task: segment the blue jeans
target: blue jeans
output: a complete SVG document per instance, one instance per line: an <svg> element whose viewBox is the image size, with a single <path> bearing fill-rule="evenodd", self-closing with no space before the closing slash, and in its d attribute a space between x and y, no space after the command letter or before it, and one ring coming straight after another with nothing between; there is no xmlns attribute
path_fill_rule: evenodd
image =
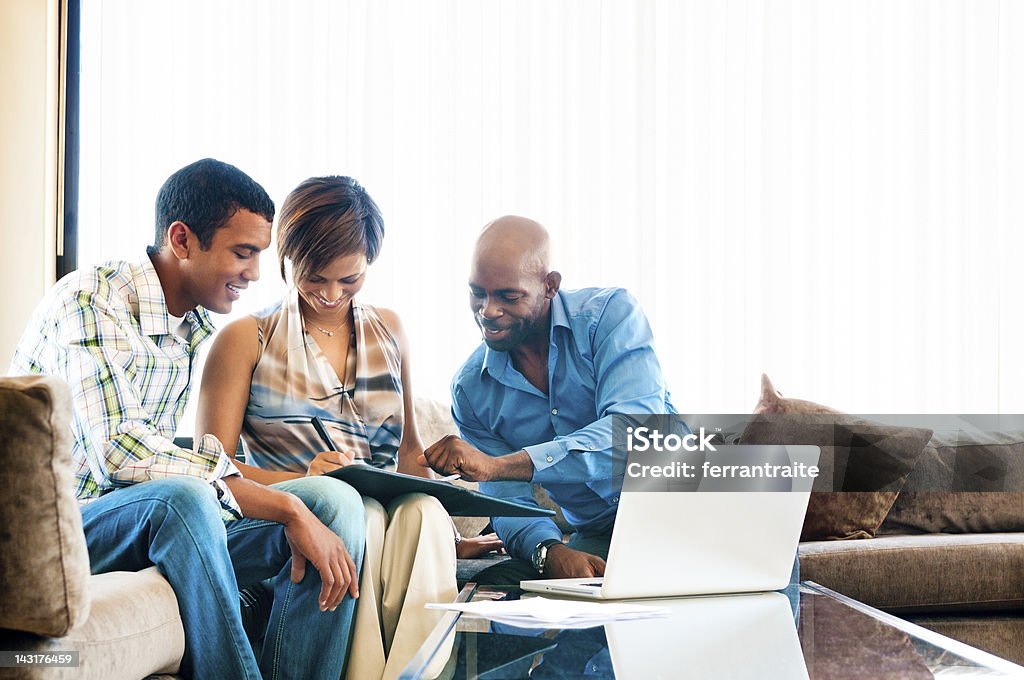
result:
<svg viewBox="0 0 1024 680"><path fill-rule="evenodd" d="M119 489L81 507L92 572L135 571L155 565L175 590L185 633L185 650L181 666L183 674L197 678L340 678L350 637L355 602L347 595L334 612L319 612L320 576L310 564L300 584L290 583L291 552L282 525L264 520L247 519L224 521L212 487L199 479L183 477L142 483ZM342 537L356 565L361 565L364 542L364 516L360 495L347 485L328 478L303 478L278 485L301 499L322 522ZM238 589L274 577L275 597L265 641L258 662L242 628Z"/></svg>

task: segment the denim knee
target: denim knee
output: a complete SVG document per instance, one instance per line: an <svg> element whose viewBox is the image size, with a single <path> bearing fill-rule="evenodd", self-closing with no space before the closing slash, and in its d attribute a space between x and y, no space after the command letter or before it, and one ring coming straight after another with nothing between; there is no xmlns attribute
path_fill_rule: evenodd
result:
<svg viewBox="0 0 1024 680"><path fill-rule="evenodd" d="M195 477L181 477L149 481L140 486L140 491L145 490L150 500L163 502L169 511L168 516L178 517L187 526L210 526L222 528L223 524L220 503L212 486L205 481Z"/></svg>
<svg viewBox="0 0 1024 680"><path fill-rule="evenodd" d="M213 487L206 481L197 477L187 476L160 479L143 483L147 486L139 487L149 491L154 495L166 498L168 500L187 500L193 497L216 500L216 494Z"/></svg>
<svg viewBox="0 0 1024 680"><path fill-rule="evenodd" d="M357 491L347 484L335 479L317 476L290 480L274 485L275 487L293 494L302 500L324 525L330 528L350 545L356 542L361 546L364 539L365 514L361 497Z"/></svg>

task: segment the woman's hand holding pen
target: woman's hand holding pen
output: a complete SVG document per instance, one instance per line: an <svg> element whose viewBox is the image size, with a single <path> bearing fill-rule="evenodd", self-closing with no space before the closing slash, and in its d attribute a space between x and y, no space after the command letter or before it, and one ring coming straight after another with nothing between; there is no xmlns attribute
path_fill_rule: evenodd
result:
<svg viewBox="0 0 1024 680"><path fill-rule="evenodd" d="M314 459L309 464L307 472L307 476L312 476L321 475L338 469L344 467L353 463L354 457L354 452L325 451L316 455Z"/></svg>

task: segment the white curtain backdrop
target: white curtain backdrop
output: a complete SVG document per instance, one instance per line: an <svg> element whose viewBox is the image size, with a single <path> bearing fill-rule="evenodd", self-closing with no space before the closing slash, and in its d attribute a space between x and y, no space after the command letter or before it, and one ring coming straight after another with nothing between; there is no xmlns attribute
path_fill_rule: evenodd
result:
<svg viewBox="0 0 1024 680"><path fill-rule="evenodd" d="M349 174L360 180L382 208L388 229L382 257L372 268L362 299L398 310L411 334L416 392L446 398L450 376L478 342L465 285L472 242L483 223L505 213L524 214L549 226L565 287L624 285L640 299L651 322L676 405L685 412L750 412L765 371L783 392L853 412L1024 412L1023 322L1024 182L1024 3L1009 0L779 1L409 1L95 0L83 6L81 262L140 256L151 237L154 194L170 172L200 157L211 156L236 164L263 184L278 204L296 183L313 174ZM261 282L244 297L235 314L263 307L284 290L268 252Z"/></svg>

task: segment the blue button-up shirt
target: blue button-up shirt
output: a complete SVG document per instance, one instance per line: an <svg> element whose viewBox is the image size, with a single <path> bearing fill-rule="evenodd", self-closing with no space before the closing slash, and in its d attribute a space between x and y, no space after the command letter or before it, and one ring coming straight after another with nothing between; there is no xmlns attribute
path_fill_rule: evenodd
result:
<svg viewBox="0 0 1024 680"><path fill-rule="evenodd" d="M525 449L534 465L533 481L544 486L570 523L586 536L611 532L623 479L621 466L612 466L612 414L675 413L653 345L652 331L638 303L627 291L618 288L573 290L558 292L552 301L547 396L531 384L513 365L508 353L490 350L482 343L458 372L452 384L453 416L464 439L484 452L497 457ZM549 538L561 539L561 533L550 518L494 517L491 522L511 555L528 560L537 544ZM534 503L530 482L490 482L481 484L482 492L520 502Z"/></svg>

